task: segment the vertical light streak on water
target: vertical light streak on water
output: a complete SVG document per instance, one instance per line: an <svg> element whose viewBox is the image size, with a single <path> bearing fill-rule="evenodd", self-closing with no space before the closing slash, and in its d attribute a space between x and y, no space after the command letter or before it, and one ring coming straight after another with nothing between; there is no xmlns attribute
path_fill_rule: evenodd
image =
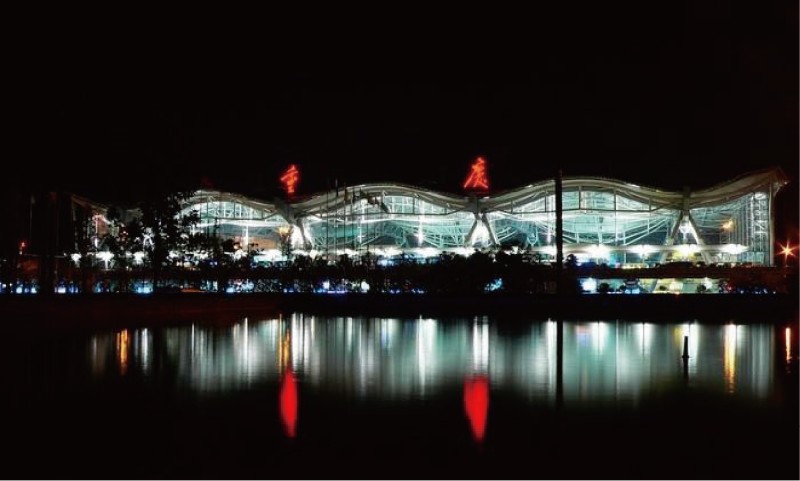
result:
<svg viewBox="0 0 800 481"><path fill-rule="evenodd" d="M245 317L243 323L243 361L245 374L245 378L248 383L251 379L252 372L251 367L250 339L249 326L249 322L247 317Z"/></svg>
<svg viewBox="0 0 800 481"><path fill-rule="evenodd" d="M141 331L141 349L140 358L141 368L144 374L148 375L150 371L151 362L150 361L150 331L146 328Z"/></svg>
<svg viewBox="0 0 800 481"><path fill-rule="evenodd" d="M473 323L472 336L472 365L473 372L481 372L488 373L489 363L489 327L487 323L483 322L479 322L476 317Z"/></svg>
<svg viewBox="0 0 800 481"><path fill-rule="evenodd" d="M512 332L495 331L494 319L471 318L440 323L433 319L399 320L393 319L305 317L300 315L280 321L276 319L255 322L249 318L228 329L194 324L183 327L99 332L86 340L86 367L94 380L110 375L126 377L134 382L142 377L131 374L174 379L181 388L200 393L222 393L233 390L250 389L271 382L290 367L304 384L362 399L422 397L429 398L463 380L466 374L490 373L493 389L515 391L534 402L556 399L557 322L536 322ZM767 325L660 324L591 322L565 322L563 388L565 402L594 402L598 400L636 403L650 392L655 392L682 378L681 359L684 336L688 336L690 385L742 396L768 397L774 393L775 351L781 360L795 360L792 328L778 329Z"/></svg>
<svg viewBox="0 0 800 481"><path fill-rule="evenodd" d="M786 327L784 332L785 342L785 360L788 365L791 362L792 358L791 335L791 327Z"/></svg>
<svg viewBox="0 0 800 481"><path fill-rule="evenodd" d="M696 322L683 324L679 331L679 335L676 339L676 343L679 350L679 356L683 356L683 347L684 337L688 335L688 374L692 376L697 374L700 342L700 329Z"/></svg>
<svg viewBox="0 0 800 481"><path fill-rule="evenodd" d="M430 383L435 373L436 366L434 354L436 327L436 322L432 319L424 319L420 316L417 325L417 334L416 338L418 362L418 372L420 391L420 395L425 396L428 392Z"/></svg>
<svg viewBox="0 0 800 481"><path fill-rule="evenodd" d="M723 355L723 374L725 382L725 391L731 394L735 392L736 384L736 359L737 337L737 326L733 324L725 325L724 332Z"/></svg>
<svg viewBox="0 0 800 481"><path fill-rule="evenodd" d="M302 363L304 370L311 364L311 350L314 343L314 329L316 322L315 316L310 316L306 323L304 330L303 342Z"/></svg>
<svg viewBox="0 0 800 481"><path fill-rule="evenodd" d="M126 329L116 334L116 343L118 364L120 375L124 376L127 372L128 368L128 362L130 342L129 333L127 329Z"/></svg>
<svg viewBox="0 0 800 481"><path fill-rule="evenodd" d="M93 336L90 343L90 361L92 372L94 376L98 377L104 374L105 368L105 352L101 352L98 346L99 341L97 336Z"/></svg>
<svg viewBox="0 0 800 481"><path fill-rule="evenodd" d="M556 400L556 387L557 381L556 377L557 373L557 321L548 320L546 327L546 344L547 380L546 378L548 398L554 403Z"/></svg>
<svg viewBox="0 0 800 481"><path fill-rule="evenodd" d="M302 369L304 337L305 319L304 314L298 314L296 313L292 315L291 322L291 365L295 372L301 371Z"/></svg>

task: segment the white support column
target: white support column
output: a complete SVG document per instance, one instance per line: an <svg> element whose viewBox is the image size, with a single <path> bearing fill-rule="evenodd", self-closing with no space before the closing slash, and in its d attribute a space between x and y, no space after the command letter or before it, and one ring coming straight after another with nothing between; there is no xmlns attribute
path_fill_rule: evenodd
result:
<svg viewBox="0 0 800 481"><path fill-rule="evenodd" d="M295 220L295 224L296 228L298 228L300 233L303 240L303 245L304 249L308 249L313 248L313 241L307 237L305 226L302 218Z"/></svg>
<svg viewBox="0 0 800 481"><path fill-rule="evenodd" d="M669 236L666 240L664 244L666 246L670 246L674 245L677 236L679 232L680 226L682 224L684 217L683 212L678 216ZM667 251L663 249L659 255L659 262L664 262L667 255Z"/></svg>
<svg viewBox="0 0 800 481"><path fill-rule="evenodd" d="M479 219L476 217L473 222L472 226L467 235L464 243L464 247L470 247L474 244L473 241L473 237L478 226Z"/></svg>
<svg viewBox="0 0 800 481"><path fill-rule="evenodd" d="M488 220L486 212L481 214L481 220L483 224L487 230L491 244L495 246L499 246L499 243L495 234Z"/></svg>
<svg viewBox="0 0 800 481"><path fill-rule="evenodd" d="M705 241L700 234L696 223L690 211L686 216L692 228L693 234L696 240L698 245L702 247L706 245ZM702 249L700 251L701 256L706 264L710 264L710 258L709 253Z"/></svg>

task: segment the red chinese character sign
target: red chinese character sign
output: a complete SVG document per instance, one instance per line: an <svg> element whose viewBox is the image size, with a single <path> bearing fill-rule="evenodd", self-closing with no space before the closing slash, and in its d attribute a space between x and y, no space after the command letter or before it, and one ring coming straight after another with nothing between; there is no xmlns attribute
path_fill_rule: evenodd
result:
<svg viewBox="0 0 800 481"><path fill-rule="evenodd" d="M282 175L280 179L288 196L293 196L296 190L296 187L299 182L300 178L300 172L296 165L291 164Z"/></svg>
<svg viewBox="0 0 800 481"><path fill-rule="evenodd" d="M472 163L470 172L463 186L464 190L479 191L489 191L489 183L486 171L486 161L481 157L479 157Z"/></svg>

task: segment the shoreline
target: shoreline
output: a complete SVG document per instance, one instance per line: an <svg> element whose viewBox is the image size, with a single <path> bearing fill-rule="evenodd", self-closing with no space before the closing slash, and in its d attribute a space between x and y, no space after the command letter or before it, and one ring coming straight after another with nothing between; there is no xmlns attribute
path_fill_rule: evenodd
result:
<svg viewBox="0 0 800 481"><path fill-rule="evenodd" d="M725 295L703 294L667 294L645 295L599 294L560 297L556 295L524 295L495 293L470 295L400 294L275 294L166 293L145 295L127 294L103 294L43 297L33 296L0 296L0 316L8 327L28 328L43 327L103 327L170 326L196 322L229 324L245 317L262 316L269 318L293 312L316 314L379 317L441 317L488 316L496 320L557 318L568 320L640 319L657 322L691 321L697 319L707 322L729 322L733 320L745 320L749 322L784 323L798 319L798 297L785 294L735 294Z"/></svg>

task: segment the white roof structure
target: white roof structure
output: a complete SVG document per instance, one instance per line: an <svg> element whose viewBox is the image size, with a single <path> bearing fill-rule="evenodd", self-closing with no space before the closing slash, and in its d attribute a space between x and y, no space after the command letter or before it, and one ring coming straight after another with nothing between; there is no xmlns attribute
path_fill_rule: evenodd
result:
<svg viewBox="0 0 800 481"><path fill-rule="evenodd" d="M202 220L198 228L212 229L219 235L239 238L244 245L257 238L266 245L290 241L296 249L355 253L384 248L413 252L421 249L450 250L477 247L513 245L549 255L555 243L555 180L546 180L493 195L455 195L397 183L371 183L317 193L291 202L279 200L268 202L228 192L201 190L186 202L184 211L197 210ZM708 262L732 260L768 265L772 263L774 238L773 201L776 192L789 181L778 167L745 174L706 189L680 192L659 189L601 177L564 177L563 182L563 219L565 251L616 262L639 262L654 254L660 257L698 255Z"/></svg>

